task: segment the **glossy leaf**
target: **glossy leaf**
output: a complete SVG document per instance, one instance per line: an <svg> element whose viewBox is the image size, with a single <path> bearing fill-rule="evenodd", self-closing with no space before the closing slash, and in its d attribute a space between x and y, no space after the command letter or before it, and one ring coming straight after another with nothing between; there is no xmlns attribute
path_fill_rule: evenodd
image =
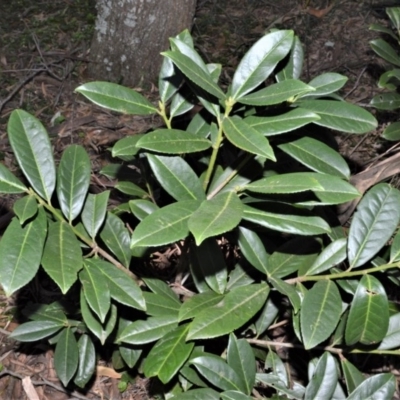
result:
<svg viewBox="0 0 400 400"><path fill-rule="evenodd" d="M142 199L148 198L150 197L148 193L139 186L129 181L118 181L114 187L116 189L123 193L133 197L138 197Z"/></svg>
<svg viewBox="0 0 400 400"><path fill-rule="evenodd" d="M89 156L83 147L78 145L71 145L64 151L58 168L57 183L57 195L61 209L64 215L70 223L80 214L84 203L89 186L90 180L91 166Z"/></svg>
<svg viewBox="0 0 400 400"><path fill-rule="evenodd" d="M230 290L234 288L248 285L254 282L254 278L251 275L249 269L251 268L244 263L240 263L240 262L235 265L235 266L229 275L229 279L227 287Z"/></svg>
<svg viewBox="0 0 400 400"><path fill-rule="evenodd" d="M23 227L21 226L19 221L15 217L7 228L2 237L0 243L0 283L7 296L9 296L29 282L36 275L41 261L45 239L47 234L47 226L46 215L43 209L40 209L37 217Z"/></svg>
<svg viewBox="0 0 400 400"><path fill-rule="evenodd" d="M262 156L275 161L275 155L267 139L243 120L238 117L226 117L223 121L222 126L225 134L229 141L237 147L250 153Z"/></svg>
<svg viewBox="0 0 400 400"><path fill-rule="evenodd" d="M277 306L271 298L268 298L265 304L258 317L254 323L256 329L257 337L260 337L268 328L275 320L278 315L279 310Z"/></svg>
<svg viewBox="0 0 400 400"><path fill-rule="evenodd" d="M392 399L395 393L396 389L396 380L395 376L389 373L380 373L382 374L377 374L367 379L358 386L350 395L346 400L373 399Z"/></svg>
<svg viewBox="0 0 400 400"><path fill-rule="evenodd" d="M325 96L335 92L341 89L347 82L348 78L340 74L332 72L327 72L329 73L324 73L316 77L307 84L316 90L309 94L312 96ZM306 98L307 96L301 96Z"/></svg>
<svg viewBox="0 0 400 400"><path fill-rule="evenodd" d="M319 115L320 119L314 122L315 124L343 132L358 134L369 132L377 127L377 121L374 116L367 111L358 106L345 102L330 100L306 100L300 102L302 108L306 109Z"/></svg>
<svg viewBox="0 0 400 400"><path fill-rule="evenodd" d="M327 339L337 326L342 312L342 303L340 295L336 285L333 281L318 281L305 295L300 312L301 330L304 345L306 349L311 349Z"/></svg>
<svg viewBox="0 0 400 400"><path fill-rule="evenodd" d="M77 273L82 267L82 253L80 245L70 225L64 222L55 222L50 224L47 239L44 248L42 260L42 266L47 273L60 288L64 295L77 279Z"/></svg>
<svg viewBox="0 0 400 400"><path fill-rule="evenodd" d="M244 209L243 219L252 222L270 229L293 234L308 235L316 235L330 232L330 227L325 221L318 217L301 216L272 213L263 211L247 206Z"/></svg>
<svg viewBox="0 0 400 400"><path fill-rule="evenodd" d="M230 367L232 367L239 377L242 383L241 386L245 388L244 393L248 395L251 394L255 382L256 370L256 360L252 349L249 343L244 339L237 339L235 335L231 332L229 339L227 350L227 362Z"/></svg>
<svg viewBox="0 0 400 400"><path fill-rule="evenodd" d="M82 334L78 341L78 345L79 359L78 368L74 379L74 383L80 388L84 388L94 374L96 366L96 354L94 345L89 336L85 334Z"/></svg>
<svg viewBox="0 0 400 400"><path fill-rule="evenodd" d="M346 327L345 336L346 344L352 345L358 342L368 345L380 342L386 335L389 323L389 312L387 295L383 286L378 279L371 275L364 275L359 283L351 305Z"/></svg>
<svg viewBox="0 0 400 400"><path fill-rule="evenodd" d="M289 398L293 399L304 400L305 388L300 385L295 383L293 389L289 389L285 383L277 376L275 374L257 373L256 380L261 383L273 388L278 391L283 393L289 397Z"/></svg>
<svg viewBox="0 0 400 400"><path fill-rule="evenodd" d="M120 345L119 346L119 351L123 360L127 364L129 368L132 368L136 365L140 358L142 354L142 349L134 348L126 346Z"/></svg>
<svg viewBox="0 0 400 400"><path fill-rule="evenodd" d="M315 369L312 377L306 389L304 398L305 400L324 399L331 399L334 392L338 381L338 375L335 360L331 354L327 352L325 352L318 362Z"/></svg>
<svg viewBox="0 0 400 400"><path fill-rule="evenodd" d="M275 68L278 63L288 54L292 46L294 34L292 30L280 30L268 34L264 36L255 43L243 57L236 70L232 80L231 95L234 100L239 99L251 91L268 78Z"/></svg>
<svg viewBox="0 0 400 400"><path fill-rule="evenodd" d="M176 374L188 358L194 346L194 343L186 343L185 339L188 331L188 325L183 325L169 332L158 341L147 356L143 366L144 374L148 377L156 376L165 384L169 382Z"/></svg>
<svg viewBox="0 0 400 400"><path fill-rule="evenodd" d="M329 244L317 258L307 271L305 275L316 275L320 273L328 270L332 267L339 264L346 259L347 255L347 250L346 252L347 244L347 240L344 238L335 241Z"/></svg>
<svg viewBox="0 0 400 400"><path fill-rule="evenodd" d="M11 333L9 337L15 340L23 342L35 342L53 335L63 328L64 324L59 321L43 321L32 321L24 323L20 325Z"/></svg>
<svg viewBox="0 0 400 400"><path fill-rule="evenodd" d="M177 327L178 323L178 316L167 315L167 316L150 317L146 320L137 320L127 326L117 338L117 341L130 344L137 345L154 342L162 337L167 333Z"/></svg>
<svg viewBox="0 0 400 400"><path fill-rule="evenodd" d="M201 200L205 200L205 193L197 176L193 170L183 158L179 157L167 157L148 154L147 157L151 168L161 186L177 201L190 200L196 199Z"/></svg>
<svg viewBox="0 0 400 400"><path fill-rule="evenodd" d="M381 93L373 97L370 103L371 106L379 110L385 110L389 111L394 110L400 108L400 96L398 93L394 92L390 92L388 93Z"/></svg>
<svg viewBox="0 0 400 400"><path fill-rule="evenodd" d="M56 178L56 173L51 144L47 132L39 120L25 111L21 110L14 110L11 114L7 127L9 140L15 156L21 169L31 185L37 193L49 203L55 188ZM10 177L7 174L6 179Z"/></svg>
<svg viewBox="0 0 400 400"><path fill-rule="evenodd" d="M400 139L400 122L393 122L395 123L391 123L384 131L382 135L383 138L387 140L394 141L399 141Z"/></svg>
<svg viewBox="0 0 400 400"><path fill-rule="evenodd" d="M276 376L287 386L289 386L288 371L287 373L286 367L284 363L278 355L274 351L270 350L267 355L266 359L265 360L264 370L269 370Z"/></svg>
<svg viewBox="0 0 400 400"><path fill-rule="evenodd" d="M17 194L25 192L27 189L25 185L23 185L21 181L17 178L0 162L0 193L7 194Z"/></svg>
<svg viewBox="0 0 400 400"><path fill-rule="evenodd" d="M88 82L75 89L75 91L83 95L95 104L111 110L126 114L147 115L156 113L157 109L141 94L129 88L110 82Z"/></svg>
<svg viewBox="0 0 400 400"><path fill-rule="evenodd" d="M180 308L179 313L179 321L181 321L195 317L200 313L205 310L219 303L223 300L224 296L219 294L212 291L196 294L185 301Z"/></svg>
<svg viewBox="0 0 400 400"><path fill-rule="evenodd" d="M230 390L231 391L226 391L221 393L220 396L221 396L221 400L252 400L253 398L249 396L242 393L242 392Z"/></svg>
<svg viewBox="0 0 400 400"><path fill-rule="evenodd" d="M153 316L162 316L169 315L174 316L178 315L180 310L181 304L177 299L174 300L170 298L163 295L157 294L155 293L143 292L143 296L145 300L147 314Z"/></svg>
<svg viewBox="0 0 400 400"><path fill-rule="evenodd" d="M131 258L130 241L130 236L129 232L120 218L113 214L109 212L106 218L105 223L100 233L101 238L109 249L115 254L118 259L125 267L129 267L130 262Z"/></svg>
<svg viewBox="0 0 400 400"><path fill-rule="evenodd" d="M192 360L191 364L195 366L199 373L203 376L215 386L223 390L236 390L242 392L246 392L246 388L245 384L235 370L220 357L201 356Z"/></svg>
<svg viewBox="0 0 400 400"><path fill-rule="evenodd" d="M189 234L188 220L199 206L200 202L196 200L188 200L174 203L158 210L149 215L141 221L132 234L131 243L131 247L140 246L157 246L171 243L184 238Z"/></svg>
<svg viewBox="0 0 400 400"><path fill-rule="evenodd" d="M23 197L14 202L13 210L15 214L18 218L21 225L23 225L25 222L36 214L38 210L38 205L36 199L33 195L29 195Z"/></svg>
<svg viewBox="0 0 400 400"><path fill-rule="evenodd" d="M220 247L213 237L205 240L198 246L191 251L191 263L197 263L197 271L201 271L201 275L209 287L215 292L222 295L226 290L228 274L228 268L226 264L225 259Z"/></svg>
<svg viewBox="0 0 400 400"><path fill-rule="evenodd" d="M345 379L347 390L347 391L350 395L365 379L362 373L351 363L346 359L345 358L341 358L341 362L343 373Z"/></svg>
<svg viewBox="0 0 400 400"><path fill-rule="evenodd" d="M382 39L375 39L369 42L373 50L381 57L385 60L394 65L399 66L400 66L400 58L397 53L397 52L389 43Z"/></svg>
<svg viewBox="0 0 400 400"><path fill-rule="evenodd" d="M196 244L199 246L205 239L230 231L238 225L242 217L243 206L238 196L234 192L220 193L211 199L203 201L200 206L190 217L188 221L188 226L195 238Z"/></svg>
<svg viewBox="0 0 400 400"><path fill-rule="evenodd" d="M129 277L122 271L106 261L96 258L86 259L84 264L95 266L99 270L102 275L100 279L106 282L109 289L110 295L112 298L120 303L134 308L140 310L145 311L146 307L143 293L135 281Z"/></svg>
<svg viewBox="0 0 400 400"><path fill-rule="evenodd" d="M104 221L106 213L108 200L110 192L109 191L105 191L99 194L88 194L81 216L83 224L86 230L89 234L91 238L95 237Z"/></svg>
<svg viewBox="0 0 400 400"><path fill-rule="evenodd" d="M189 98L182 93L178 92L173 95L169 111L170 112L169 117L172 118L182 115L189 111L194 107L193 98Z"/></svg>
<svg viewBox="0 0 400 400"><path fill-rule="evenodd" d="M141 150L136 145L139 140L145 135L143 134L136 134L134 135L125 137L117 141L114 145L111 153L112 157L119 157L134 156Z"/></svg>
<svg viewBox="0 0 400 400"><path fill-rule="evenodd" d="M316 172L328 174L336 176L340 178L349 179L350 177L350 170L344 158L337 152L327 145L315 139L308 137L303 137L297 140L277 146L286 153L307 167Z"/></svg>
<svg viewBox="0 0 400 400"><path fill-rule="evenodd" d="M182 82L182 75L177 72L172 61L164 56L159 75L158 83L158 87L160 95L160 98L164 104L175 94Z"/></svg>
<svg viewBox="0 0 400 400"><path fill-rule="evenodd" d="M172 60L172 61L182 72L188 79L203 89L208 93L220 99L224 99L225 95L219 87L214 81L211 76L209 72L205 70L196 64L197 63L184 54L176 51L169 51L161 53L161 54L166 57Z"/></svg>
<svg viewBox="0 0 400 400"><path fill-rule="evenodd" d="M134 199L136 200L130 200L129 203L129 207L131 211L136 218L141 221L142 220L147 216L159 209L157 205L152 202L148 200Z"/></svg>
<svg viewBox="0 0 400 400"><path fill-rule="evenodd" d="M175 395L174 395L173 399L176 400L220 400L220 394L214 390L210 388L199 388L201 389L196 389L186 392Z"/></svg>
<svg viewBox="0 0 400 400"><path fill-rule="evenodd" d="M396 189L385 183L375 185L372 189L368 191L359 204L350 226L348 241L348 256L351 268L356 268L364 264L369 260L372 259L391 237L400 221L400 210L398 206L400 202L400 192Z"/></svg>
<svg viewBox="0 0 400 400"><path fill-rule="evenodd" d="M257 106L264 106L273 105L289 101L294 97L303 95L303 94L315 91L313 87L306 84L298 80L289 79L271 85L258 91L252 93L240 98L239 103Z"/></svg>
<svg viewBox="0 0 400 400"><path fill-rule="evenodd" d="M95 264L85 260L83 269L79 275L80 280L86 300L91 309L98 317L102 323L104 323L111 304L110 291L107 282Z"/></svg>
<svg viewBox="0 0 400 400"><path fill-rule="evenodd" d="M239 227L238 243L241 251L244 256L249 263L258 270L263 273L267 275L268 255L262 242L257 233L251 230L244 227Z"/></svg>
<svg viewBox="0 0 400 400"><path fill-rule="evenodd" d="M198 339L203 339L221 336L233 331L249 321L251 317L255 315L264 304L269 292L269 287L264 284L256 284L234 288L225 296L222 302L204 311L197 315L191 324L187 339L189 340Z"/></svg>
<svg viewBox="0 0 400 400"><path fill-rule="evenodd" d="M74 375L78 367L79 358L79 354L78 345L71 327L63 330L59 338L55 349L54 356L54 366L58 377L65 387L67 385Z"/></svg>
<svg viewBox="0 0 400 400"><path fill-rule="evenodd" d="M271 283L275 289L279 291L279 292L288 297L292 305L294 313L295 313L296 315L300 308L301 304L301 299L299 295L294 286L276 277L272 277L271 279Z"/></svg>
<svg viewBox="0 0 400 400"><path fill-rule="evenodd" d="M315 113L301 108L297 108L284 113L271 117L266 117L250 116L245 118L244 121L250 126L265 136L271 136L280 134L298 129L312 122L319 120L321 118Z"/></svg>
<svg viewBox="0 0 400 400"><path fill-rule="evenodd" d="M385 350L392 349L400 347L400 312L390 316L388 328L386 334L384 338L379 345L378 350Z"/></svg>
<svg viewBox="0 0 400 400"><path fill-rule="evenodd" d="M279 82L286 79L299 79L301 75L303 67L304 57L304 52L303 47L300 40L298 36L295 35L294 38L289 56L289 60L283 69L278 72L275 76L276 80Z"/></svg>

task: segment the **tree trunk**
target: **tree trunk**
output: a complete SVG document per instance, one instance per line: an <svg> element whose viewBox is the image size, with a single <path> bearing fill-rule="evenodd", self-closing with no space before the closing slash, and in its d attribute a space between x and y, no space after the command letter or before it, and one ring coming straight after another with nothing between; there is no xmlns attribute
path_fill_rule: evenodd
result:
<svg viewBox="0 0 400 400"><path fill-rule="evenodd" d="M186 28L191 28L197 0L97 0L97 8L98 12L93 40L91 48L91 58L94 62L90 66L91 77L97 80L104 80L117 82L129 86L138 86L152 82L157 82L158 76L162 61L161 52L169 48L168 38L176 35Z"/></svg>

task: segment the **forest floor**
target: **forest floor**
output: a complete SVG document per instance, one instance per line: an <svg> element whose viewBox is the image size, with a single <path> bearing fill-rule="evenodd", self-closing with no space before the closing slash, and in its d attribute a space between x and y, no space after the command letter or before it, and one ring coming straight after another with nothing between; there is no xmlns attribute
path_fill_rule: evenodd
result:
<svg viewBox="0 0 400 400"><path fill-rule="evenodd" d="M89 48L96 13L93 0L44 0L32 2L28 0L15 0L0 3L0 161L15 171L15 161L7 140L6 126L9 115L15 108L23 108L38 117L48 129L57 157L69 143L82 143L90 153L93 167L99 183L104 178L97 173L104 164L110 162L109 147L120 138L128 134L147 131L153 122L148 120L114 115L89 104L73 92L78 85L87 81L87 70L90 66ZM304 0L269 1L265 0L199 0L193 32L197 49L207 62L218 62L224 66L222 81L228 84L239 60L255 41L271 28L292 28L304 44L305 60L302 80L307 82L324 72L337 72L350 78L341 93L350 102L367 107L373 96L378 93L377 79L386 67L370 48L369 41L379 36L368 29L371 23L385 23L384 12L380 13L373 7L383 1L337 0L331 4L328 0L312 0L306 5ZM106 360L99 362L97 378L88 393L66 393L56 376L52 362L52 350L42 344L35 349L26 345L19 347L6 337L18 324L15 301L0 294L0 363L4 369L0 373L0 399L34 399L32 389L40 399L62 400L67 399L128 399L141 400L150 399L153 389L148 387L148 381L139 377L121 393L118 386L120 375ZM362 135L336 135L341 152L354 166L354 173L364 169L371 162L386 156L387 145L380 135L386 123L397 120L398 113L378 113L370 108L380 122L378 130ZM20 303L32 298L41 301L48 295L37 281L30 285ZM0 203L0 230L6 227L12 198L2 197ZM22 386L22 377L29 377L32 386ZM387 367L397 375L396 365L392 361ZM157 92L145 93L150 99L157 100Z"/></svg>

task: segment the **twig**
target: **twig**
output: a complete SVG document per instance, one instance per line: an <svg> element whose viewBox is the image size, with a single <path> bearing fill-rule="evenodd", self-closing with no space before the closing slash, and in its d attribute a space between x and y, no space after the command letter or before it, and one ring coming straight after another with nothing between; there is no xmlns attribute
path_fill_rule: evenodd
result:
<svg viewBox="0 0 400 400"><path fill-rule="evenodd" d="M355 83L352 89L347 93L343 97L343 99L345 99L355 91L359 84L359 82L362 76L367 69L367 66L365 66L362 70L360 74L359 74Z"/></svg>

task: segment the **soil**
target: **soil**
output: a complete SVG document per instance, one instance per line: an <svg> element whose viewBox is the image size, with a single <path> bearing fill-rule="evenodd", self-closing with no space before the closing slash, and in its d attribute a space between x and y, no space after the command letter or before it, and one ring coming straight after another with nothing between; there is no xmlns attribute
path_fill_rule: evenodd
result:
<svg viewBox="0 0 400 400"><path fill-rule="evenodd" d="M94 170L93 186L113 187L113 182L98 173L103 166L111 161L108 149L119 139L127 135L144 132L159 124L158 119L116 115L89 104L73 92L78 85L87 81L87 72L90 67L90 42L96 13L94 0L62 0L44 1L15 0L0 2L0 160L9 168L17 172L16 164L6 136L6 126L9 115L16 108L22 108L37 116L49 131L57 157L70 143L81 143L89 150ZM238 61L253 43L271 28L293 29L303 43L306 55L302 80L306 82L324 72L337 72L350 78L340 94L349 101L368 108L375 114L380 122L378 129L365 135L336 135L342 154L352 163L354 175L363 170L370 164L388 156L388 144L379 136L387 123L397 120L397 113L378 113L368 105L371 99L378 92L377 79L386 66L370 48L369 41L379 36L367 28L373 23L386 23L383 0L287 0L283 1L249 0L199 0L193 31L197 49L207 62L217 62L223 65L222 84L228 85ZM157 390L139 376L135 377L124 392L119 391L120 374L113 369L108 359L99 361L97 377L88 393L65 392L55 374L52 359L52 351L47 347L18 346L7 339L8 333L17 326L16 301L0 294L0 362L4 368L0 375L0 399L34 399L34 393L41 399L150 399ZM18 300L18 304L32 298L52 297L36 280ZM13 197L4 196L0 201L0 230L8 224ZM157 101L157 90L143 92L151 100ZM397 372L393 364L388 363L387 369ZM168 265L165 255L159 259Z"/></svg>

